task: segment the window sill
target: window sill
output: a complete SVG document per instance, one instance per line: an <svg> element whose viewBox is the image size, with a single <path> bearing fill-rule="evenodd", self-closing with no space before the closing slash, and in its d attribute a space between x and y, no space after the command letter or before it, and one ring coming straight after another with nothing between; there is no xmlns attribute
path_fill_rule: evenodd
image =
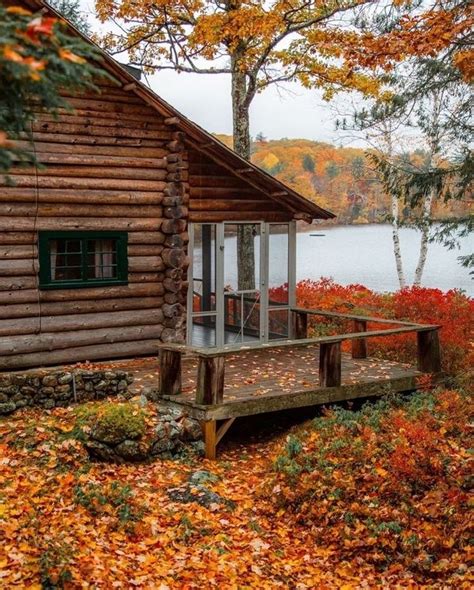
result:
<svg viewBox="0 0 474 590"><path fill-rule="evenodd" d="M128 285L128 280L119 280L109 281L104 280L104 281L73 282L55 283L43 284L39 283L39 290L52 290L71 289L75 289L101 287L108 287Z"/></svg>

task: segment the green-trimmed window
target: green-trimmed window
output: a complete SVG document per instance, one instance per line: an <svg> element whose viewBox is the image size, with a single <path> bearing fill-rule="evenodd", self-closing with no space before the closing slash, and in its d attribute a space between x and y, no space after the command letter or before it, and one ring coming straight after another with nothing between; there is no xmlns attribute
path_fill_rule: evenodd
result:
<svg viewBox="0 0 474 590"><path fill-rule="evenodd" d="M128 272L127 247L127 232L91 232L69 231L65 232L45 231L39 233L39 254L40 268L39 273L40 287L44 289L59 288L87 287L107 285L126 284Z"/></svg>

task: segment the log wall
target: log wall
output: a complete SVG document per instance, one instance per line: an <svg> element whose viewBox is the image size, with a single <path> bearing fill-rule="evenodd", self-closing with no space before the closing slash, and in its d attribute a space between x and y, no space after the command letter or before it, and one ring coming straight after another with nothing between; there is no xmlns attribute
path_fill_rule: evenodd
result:
<svg viewBox="0 0 474 590"><path fill-rule="evenodd" d="M284 221L292 221L293 213L261 191L251 185L252 172L248 173L249 182L247 182L222 165L213 161L202 152L190 147L187 153L189 174L189 220L193 222L204 222L241 221L249 220L273 222Z"/></svg>
<svg viewBox="0 0 474 590"><path fill-rule="evenodd" d="M14 185L0 178L0 370L156 353L159 342L183 341L185 337L185 317L188 222L254 221L290 221L294 215L223 164L211 159L177 128L176 118L166 118L136 95L103 81L99 92L65 96L73 110L61 110L58 118L39 112L32 127L35 155L42 166L13 169L10 174ZM71 289L40 290L38 284L37 235L41 230L107 230L128 232L128 285ZM19 145L33 149L26 139Z"/></svg>
<svg viewBox="0 0 474 590"><path fill-rule="evenodd" d="M101 84L101 92L67 97L74 111L61 111L59 120L40 112L33 126L34 147L38 160L46 167L14 169L10 175L15 185L0 180L0 368L6 370L15 368L157 353L157 345L163 341L181 341L185 336L185 281L187 232L186 209L187 179L182 172L183 136L151 107L134 95L108 83ZM37 231L56 230L119 230L128 232L128 285L71 289L39 290L38 282Z"/></svg>

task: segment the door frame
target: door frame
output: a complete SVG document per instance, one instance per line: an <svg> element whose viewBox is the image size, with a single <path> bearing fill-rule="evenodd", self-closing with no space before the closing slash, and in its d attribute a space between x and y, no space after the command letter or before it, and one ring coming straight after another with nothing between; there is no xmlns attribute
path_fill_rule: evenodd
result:
<svg viewBox="0 0 474 590"><path fill-rule="evenodd" d="M292 338L289 309L296 304L296 221L282 222L265 222L260 220L230 221L220 222L208 222L188 223L188 230L189 235L188 250L189 262L188 274L187 313L186 343L192 346L192 334L193 318L206 316L215 317L216 335L216 348L225 346L224 289L225 233L225 225L255 224L260 226L260 343L269 342L269 310L288 310L288 337ZM194 229L195 225L210 225L215 227L215 291L216 303L214 311L198 312L193 311L194 286L193 281L193 270ZM269 307L269 295L268 291L269 275L270 237L270 227L275 225L288 225L288 303L276 306ZM241 343L243 347L246 343Z"/></svg>

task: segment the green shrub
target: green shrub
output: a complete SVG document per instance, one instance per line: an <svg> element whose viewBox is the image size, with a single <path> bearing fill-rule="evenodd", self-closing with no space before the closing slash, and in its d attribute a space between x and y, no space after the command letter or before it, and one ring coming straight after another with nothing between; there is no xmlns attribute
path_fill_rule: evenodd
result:
<svg viewBox="0 0 474 590"><path fill-rule="evenodd" d="M115 444L127 439L134 440L141 438L146 431L145 414L142 409L131 403L112 403L108 402L100 405L91 415L89 419L89 424L93 437L101 442Z"/></svg>

